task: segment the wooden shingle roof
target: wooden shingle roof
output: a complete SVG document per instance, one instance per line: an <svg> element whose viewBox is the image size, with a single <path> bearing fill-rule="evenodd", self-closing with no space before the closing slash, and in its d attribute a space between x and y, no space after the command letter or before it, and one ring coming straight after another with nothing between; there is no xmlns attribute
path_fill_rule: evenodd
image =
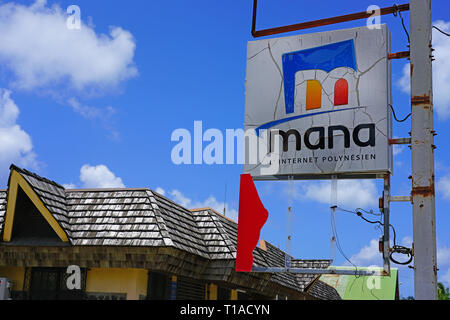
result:
<svg viewBox="0 0 450 320"><path fill-rule="evenodd" d="M6 211L7 195L7 191L5 190L0 190L0 235L2 232L4 221Z"/></svg>
<svg viewBox="0 0 450 320"><path fill-rule="evenodd" d="M73 245L112 246L165 246L163 234L162 236L150 198L146 190L123 190L113 191L91 190L83 191L71 190L66 192L67 198L67 206L69 218L70 240Z"/></svg>

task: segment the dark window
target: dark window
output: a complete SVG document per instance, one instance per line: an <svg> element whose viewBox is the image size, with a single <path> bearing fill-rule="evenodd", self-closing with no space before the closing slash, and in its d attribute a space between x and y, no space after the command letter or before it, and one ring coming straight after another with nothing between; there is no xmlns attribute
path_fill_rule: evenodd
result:
<svg viewBox="0 0 450 320"><path fill-rule="evenodd" d="M249 300L250 298L249 294L246 292L238 291L238 298L236 299L241 300Z"/></svg>
<svg viewBox="0 0 450 320"><path fill-rule="evenodd" d="M178 277L177 288L177 300L205 300L206 284L204 281L182 277Z"/></svg>
<svg viewBox="0 0 450 320"><path fill-rule="evenodd" d="M18 189L12 234L12 242L20 242L38 244L44 244L61 243L61 240L52 228L26 194L19 186Z"/></svg>
<svg viewBox="0 0 450 320"><path fill-rule="evenodd" d="M169 280L167 275L162 273L150 272L148 277L148 281L147 300L167 300L169 297Z"/></svg>
<svg viewBox="0 0 450 320"><path fill-rule="evenodd" d="M29 296L31 300L83 300L85 297L85 270L82 270L81 275L81 290L69 290L67 287L67 280L70 275L66 273L66 268L33 268L31 274L31 279Z"/></svg>
<svg viewBox="0 0 450 320"><path fill-rule="evenodd" d="M218 300L230 300L231 298L231 291L230 289L218 287Z"/></svg>

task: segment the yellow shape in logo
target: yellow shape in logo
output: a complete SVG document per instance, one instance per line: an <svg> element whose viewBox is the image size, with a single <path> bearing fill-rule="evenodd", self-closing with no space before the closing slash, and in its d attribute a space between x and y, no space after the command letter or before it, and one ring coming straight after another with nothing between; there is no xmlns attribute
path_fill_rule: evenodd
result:
<svg viewBox="0 0 450 320"><path fill-rule="evenodd" d="M306 107L306 110L312 110L321 108L322 88L322 87L321 83L317 80L308 80L307 83Z"/></svg>

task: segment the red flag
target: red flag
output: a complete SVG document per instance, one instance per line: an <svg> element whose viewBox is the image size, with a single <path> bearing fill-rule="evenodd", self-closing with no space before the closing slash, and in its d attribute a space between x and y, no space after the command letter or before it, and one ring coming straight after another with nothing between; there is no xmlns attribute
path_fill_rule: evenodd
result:
<svg viewBox="0 0 450 320"><path fill-rule="evenodd" d="M241 174L239 209L238 232L237 247L236 270L238 272L251 272L253 263L253 252L258 242L261 230L268 218L268 212L262 204L252 178L250 174Z"/></svg>

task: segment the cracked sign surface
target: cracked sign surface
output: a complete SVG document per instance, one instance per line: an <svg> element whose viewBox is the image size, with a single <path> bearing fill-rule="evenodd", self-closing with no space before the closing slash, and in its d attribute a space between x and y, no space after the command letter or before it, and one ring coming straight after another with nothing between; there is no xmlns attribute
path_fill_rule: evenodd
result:
<svg viewBox="0 0 450 320"><path fill-rule="evenodd" d="M391 99L391 66L388 57L390 50L390 32L384 24L379 29L357 28L248 42L245 120L246 140L244 172L252 175L254 179L281 179L291 176L301 179L337 176L342 177L375 177L392 172L392 148L387 141L392 137Z"/></svg>

